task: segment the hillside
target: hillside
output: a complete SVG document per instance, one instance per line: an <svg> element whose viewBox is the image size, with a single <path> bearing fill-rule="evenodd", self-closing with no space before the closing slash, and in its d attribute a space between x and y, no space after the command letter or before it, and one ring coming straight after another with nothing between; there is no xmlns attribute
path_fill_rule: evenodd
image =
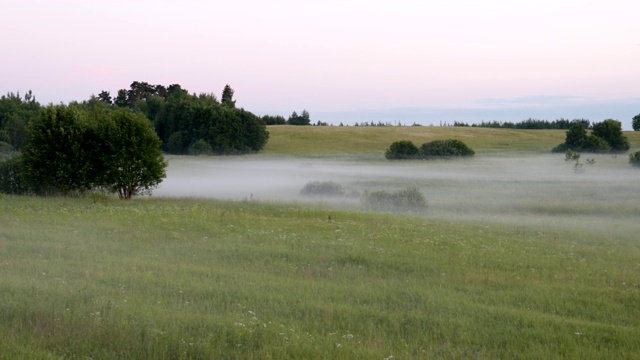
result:
<svg viewBox="0 0 640 360"><path fill-rule="evenodd" d="M461 140L474 149L478 153L492 153L505 151L512 152L548 152L555 146L564 141L566 130L523 130L459 127L404 126L374 127L346 127L332 126L326 127L304 126L269 126L268 130L270 134L269 140L263 151L264 154L275 155L291 154L296 155L369 154L383 154L385 149L394 141L401 140L411 140L418 146L431 140L453 138ZM625 132L633 149L640 148L640 132Z"/></svg>

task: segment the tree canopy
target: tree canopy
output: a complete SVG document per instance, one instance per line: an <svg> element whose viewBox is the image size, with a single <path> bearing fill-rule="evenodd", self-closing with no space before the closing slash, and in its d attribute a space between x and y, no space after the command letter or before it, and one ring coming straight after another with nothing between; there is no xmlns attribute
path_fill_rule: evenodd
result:
<svg viewBox="0 0 640 360"><path fill-rule="evenodd" d="M593 125L593 130L592 134L606 141L609 145L612 151L619 152L624 152L629 150L630 146L627 138L622 132L622 127L620 122L616 120L612 119L608 119Z"/></svg>
<svg viewBox="0 0 640 360"><path fill-rule="evenodd" d="M422 144L420 150L421 156L426 159L436 157L469 156L475 156L475 151L461 141L456 139L447 139L445 140L436 140Z"/></svg>
<svg viewBox="0 0 640 360"><path fill-rule="evenodd" d="M23 152L26 173L32 184L40 191L54 189L65 195L74 190L84 191L98 184L97 173L99 164L96 160L97 144L94 124L90 123L86 113L76 106L52 105L44 109L39 118L30 123L29 130L29 142Z"/></svg>
<svg viewBox="0 0 640 360"><path fill-rule="evenodd" d="M103 166L103 170L99 175L99 184L118 194L120 198L129 199L133 196L146 193L157 187L166 175L165 170L167 164L160 150L161 141L153 130L149 121L144 115L123 109L119 109L110 113L106 119L98 124L98 136L101 142L101 148L98 154L99 161Z"/></svg>
<svg viewBox="0 0 640 360"><path fill-rule="evenodd" d="M191 94L177 84L166 86L137 82L132 83L130 89L121 89L114 103L117 107L126 107L142 113L150 119L161 141L162 150L175 154L203 153L226 154L240 154L260 151L269 139L265 123L261 118L242 108L235 108L234 91L228 83L223 90L220 103L215 95L207 93Z"/></svg>
<svg viewBox="0 0 640 360"><path fill-rule="evenodd" d="M385 157L390 160L401 160L414 159L419 156L419 150L417 146L412 142L408 140L401 140L392 143L389 148L385 152Z"/></svg>
<svg viewBox="0 0 640 360"><path fill-rule="evenodd" d="M118 193L121 198L128 199L135 195L147 192L158 185L165 176L166 163L159 148L160 142L150 123L142 113L135 113L128 109L111 109L95 100L80 104L76 103L68 105L50 105L43 110L40 117L29 125L29 141L23 152L24 171L28 180L37 192L59 192L65 196L72 191L82 191L99 188Z"/></svg>
<svg viewBox="0 0 640 360"><path fill-rule="evenodd" d="M26 143L28 133L27 128L29 123L34 119L38 117L41 109L41 105L36 100L32 92L28 91L23 97L18 93L9 93L0 97L0 141L9 144L15 150L21 150Z"/></svg>
<svg viewBox="0 0 640 360"><path fill-rule="evenodd" d="M287 121L288 126L289 125L310 125L311 123L310 116L309 112L305 109L306 110L303 110L302 114L298 115L295 111L290 115Z"/></svg>
<svg viewBox="0 0 640 360"><path fill-rule="evenodd" d="M590 152L624 152L630 149L628 139L624 136L620 122L612 119L608 119L599 123L595 123L590 134L588 133L587 128L584 123L575 123L566 133L566 137L565 142L553 149L554 152L564 152L568 150Z"/></svg>

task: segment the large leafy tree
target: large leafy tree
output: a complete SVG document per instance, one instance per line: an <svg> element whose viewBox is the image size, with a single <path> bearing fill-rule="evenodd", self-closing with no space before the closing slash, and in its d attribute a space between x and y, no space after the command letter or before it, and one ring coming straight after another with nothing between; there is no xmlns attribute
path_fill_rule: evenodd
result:
<svg viewBox="0 0 640 360"><path fill-rule="evenodd" d="M137 113L127 109L114 109L96 97L86 102L67 105L51 105L44 109L40 118L31 124L29 142L23 153L24 170L31 185L38 191L57 191L66 196L70 191L82 191L97 188L102 188L118 194L120 198L128 199L135 195L146 193L157 186L165 176L166 163L160 150L160 141L147 118L141 113Z"/></svg>
<svg viewBox="0 0 640 360"><path fill-rule="evenodd" d="M101 152L96 160L103 164L103 170L99 176L99 183L123 199L129 199L133 196L146 193L157 187L166 175L165 169L167 164L160 150L161 142L148 120L144 115L124 109L119 109L110 113L106 120L98 123L98 133L101 143Z"/></svg>
<svg viewBox="0 0 640 360"><path fill-rule="evenodd" d="M97 175L100 171L100 164L96 159L99 143L95 131L87 117L87 113L77 106L51 105L43 110L40 117L29 125L29 141L23 152L25 171L32 184L39 190L55 189L65 195L74 190L86 190L98 184Z"/></svg>

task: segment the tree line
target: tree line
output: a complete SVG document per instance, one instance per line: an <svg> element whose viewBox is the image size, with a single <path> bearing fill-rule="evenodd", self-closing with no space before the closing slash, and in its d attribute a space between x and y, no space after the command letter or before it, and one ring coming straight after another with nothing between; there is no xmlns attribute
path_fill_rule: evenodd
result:
<svg viewBox="0 0 640 360"><path fill-rule="evenodd" d="M68 194L72 192L99 189L115 193L125 199L149 191L160 183L165 176L166 164L162 152L177 154L240 154L259 151L265 146L269 135L261 118L241 108L236 108L233 89L226 84L219 102L214 94L190 94L178 84L164 86L135 81L128 89L120 89L114 99L107 90L85 101L43 106L37 102L31 91L23 95L10 93L0 98L0 192L22 194Z"/></svg>
<svg viewBox="0 0 640 360"><path fill-rule="evenodd" d="M277 116L266 115L262 116L262 120L264 121L266 125L296 125L298 126L311 125L311 121L309 112L305 108L300 115L295 111L285 120L284 116L276 115ZM327 126L328 124L319 121L314 125Z"/></svg>
<svg viewBox="0 0 640 360"><path fill-rule="evenodd" d="M124 109L112 109L93 99L87 102L45 106L40 112L38 117L31 120L27 127L28 137L26 144L16 153L0 163L0 192L19 194L60 194L65 196L74 191L80 192L97 189L115 193L122 199L129 199L133 196L145 193L156 187L166 175L165 170L167 164L160 149L160 141L147 118L143 114Z"/></svg>
<svg viewBox="0 0 640 360"><path fill-rule="evenodd" d="M509 129L519 129L532 130L545 129L566 130L570 128L576 123L580 123L584 124L586 128L590 128L590 121L586 119L576 119L570 120L562 118L552 121L530 118L519 122L508 122L489 121L487 122L483 121L478 124L470 124L463 122L454 122L453 126L462 127L500 128Z"/></svg>
<svg viewBox="0 0 640 360"><path fill-rule="evenodd" d="M120 89L114 99L108 91L101 91L96 98L109 106L125 108L144 114L152 123L162 142L161 148L166 152L173 154L239 154L260 151L266 144L269 136L265 123L261 118L242 108L237 108L234 97L234 91L228 84L224 87L220 101L213 93L191 94L178 84L166 86L134 81L128 89Z"/></svg>

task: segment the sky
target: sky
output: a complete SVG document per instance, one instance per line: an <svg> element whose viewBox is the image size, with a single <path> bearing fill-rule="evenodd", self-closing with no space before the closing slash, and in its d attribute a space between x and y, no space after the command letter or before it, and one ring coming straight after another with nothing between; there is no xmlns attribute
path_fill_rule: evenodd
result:
<svg viewBox="0 0 640 360"><path fill-rule="evenodd" d="M559 118L618 119L630 130L631 118L640 112L640 20L640 0L583 1L579 0L443 0L439 1L417 0L309 0L181 0L110 0L0 0L0 93L32 90L37 100L44 104L84 100L105 89L112 94L136 81L167 85L178 83L191 92L220 94L227 83L235 90L236 105L258 114L286 115L307 109L313 120L350 124L355 121L412 122L426 124L490 121L520 121L530 117L551 120Z"/></svg>

